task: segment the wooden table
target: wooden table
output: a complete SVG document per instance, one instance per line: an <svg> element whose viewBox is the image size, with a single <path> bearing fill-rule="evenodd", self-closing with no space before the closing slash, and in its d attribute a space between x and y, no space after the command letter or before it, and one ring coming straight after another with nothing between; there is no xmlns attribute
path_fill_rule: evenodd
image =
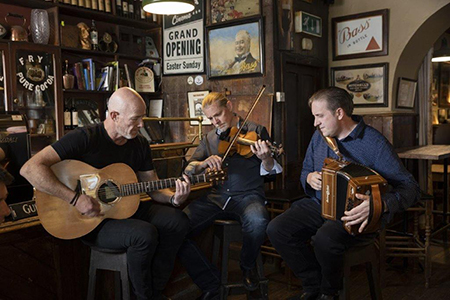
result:
<svg viewBox="0 0 450 300"><path fill-rule="evenodd" d="M444 189L443 204L443 208L442 212L443 222L441 227L434 231L432 235L435 235L440 232L444 231L444 237L443 239L446 243L447 238L445 233L450 224L447 224L448 206L448 160L450 157L450 145L426 145L424 146L419 146L411 148L405 148L397 149L397 153L400 158L407 159L435 160L443 160L444 164Z"/></svg>

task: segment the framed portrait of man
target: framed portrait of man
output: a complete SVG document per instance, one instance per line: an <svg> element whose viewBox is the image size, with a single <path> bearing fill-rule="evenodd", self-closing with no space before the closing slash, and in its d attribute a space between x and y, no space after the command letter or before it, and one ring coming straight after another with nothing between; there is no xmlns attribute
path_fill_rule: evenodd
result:
<svg viewBox="0 0 450 300"><path fill-rule="evenodd" d="M207 64L208 78L217 78L243 76L254 76L262 75L264 70L263 41L263 28L261 18L258 18L228 25L218 25L207 28Z"/></svg>

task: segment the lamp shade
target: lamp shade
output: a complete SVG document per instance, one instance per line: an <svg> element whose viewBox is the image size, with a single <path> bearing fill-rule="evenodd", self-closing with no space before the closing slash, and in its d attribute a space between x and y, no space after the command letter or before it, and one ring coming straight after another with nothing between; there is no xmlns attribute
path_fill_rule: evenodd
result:
<svg viewBox="0 0 450 300"><path fill-rule="evenodd" d="M143 9L147 12L155 14L161 14L170 15L181 14L191 12L194 8L194 0L143 0Z"/></svg>
<svg viewBox="0 0 450 300"><path fill-rule="evenodd" d="M434 51L433 55L432 62L445 62L450 61L450 48L448 47L448 43L446 38L443 38L442 41L441 48L435 51Z"/></svg>

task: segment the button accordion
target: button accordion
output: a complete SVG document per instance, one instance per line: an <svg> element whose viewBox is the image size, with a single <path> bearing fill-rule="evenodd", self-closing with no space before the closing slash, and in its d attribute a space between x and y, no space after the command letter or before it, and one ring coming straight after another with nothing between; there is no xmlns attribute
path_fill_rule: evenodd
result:
<svg viewBox="0 0 450 300"><path fill-rule="evenodd" d="M383 204L381 196L387 189L387 182L383 177L373 170L362 165L341 160L337 160L330 158L326 158L322 170L322 216L327 219L334 220L340 220L344 213L361 204L363 201L355 197L355 193L371 195L370 204L370 211L368 223L362 233L369 233L379 230L383 211ZM361 224L349 226L344 221L344 227L348 233L354 235L359 234L358 230Z"/></svg>

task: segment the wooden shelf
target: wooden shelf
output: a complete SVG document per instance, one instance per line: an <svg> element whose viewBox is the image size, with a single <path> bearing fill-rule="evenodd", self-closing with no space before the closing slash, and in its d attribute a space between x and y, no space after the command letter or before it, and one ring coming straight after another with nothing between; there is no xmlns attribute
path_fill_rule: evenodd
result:
<svg viewBox="0 0 450 300"><path fill-rule="evenodd" d="M56 135L56 133L48 134L33 134L35 133L31 134L30 135L31 138L36 137L55 137Z"/></svg>
<svg viewBox="0 0 450 300"><path fill-rule="evenodd" d="M111 94L114 92L112 91L106 91L88 90L68 89L63 89L63 92L66 93L83 94L102 94L106 95Z"/></svg>
<svg viewBox="0 0 450 300"><path fill-rule="evenodd" d="M55 6L55 4L56 3L39 0L13 0L15 1L7 0L0 0L0 3L2 3L10 5L20 6L24 7L33 8L47 9Z"/></svg>
<svg viewBox="0 0 450 300"><path fill-rule="evenodd" d="M110 57L113 59L117 54L115 53L98 51L82 49L81 48L63 47L62 45L61 49L62 51L67 52L79 54L86 58L86 56L103 56Z"/></svg>
<svg viewBox="0 0 450 300"><path fill-rule="evenodd" d="M98 21L103 21L109 23L114 23L123 25L133 27L144 29L151 29L160 27L158 23L153 22L149 22L138 20L117 16L113 14L80 7L74 6L67 4L61 3L53 4L59 7L60 14L74 16L78 18L91 19ZM21 1L27 1L23 0ZM110 2L113 3L113 1Z"/></svg>

